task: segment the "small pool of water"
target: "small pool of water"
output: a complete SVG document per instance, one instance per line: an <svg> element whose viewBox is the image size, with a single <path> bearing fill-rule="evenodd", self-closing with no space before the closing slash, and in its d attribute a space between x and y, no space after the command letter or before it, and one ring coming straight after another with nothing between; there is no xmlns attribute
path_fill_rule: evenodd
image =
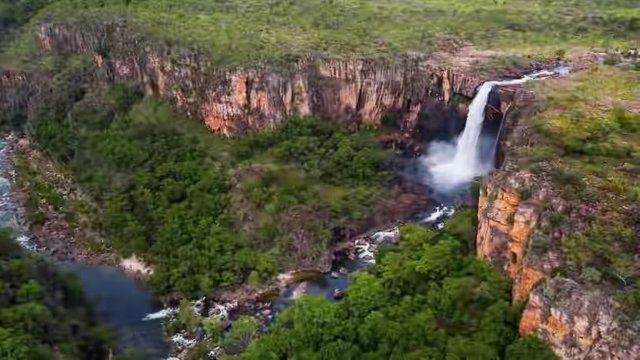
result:
<svg viewBox="0 0 640 360"><path fill-rule="evenodd" d="M114 329L118 335L117 350L122 351L128 348L133 348L145 359L163 359L167 357L169 352L169 347L164 340L161 320L155 320L143 321L142 319L148 314L158 310L161 306L156 302L151 292L143 286L113 267L101 265L91 265L79 263L65 263L61 265L62 269L78 276L87 297L94 302L100 320Z"/></svg>
<svg viewBox="0 0 640 360"><path fill-rule="evenodd" d="M315 277L297 284L292 284L270 305L275 315L293 304L296 299L303 295L320 296L332 301L337 301L334 295L335 289L344 290L351 284L350 274L356 271L366 269L370 264L358 258L351 260L347 258L342 258L335 262L330 273L318 273ZM337 272L341 268L346 268L349 274L344 274Z"/></svg>
<svg viewBox="0 0 640 360"><path fill-rule="evenodd" d="M112 325L124 325L143 318L147 313L155 311L154 297L144 287L132 280L113 267L101 265L90 265L79 263L65 263L61 266L64 271L72 272L78 276L88 297L96 303L96 309L102 319Z"/></svg>

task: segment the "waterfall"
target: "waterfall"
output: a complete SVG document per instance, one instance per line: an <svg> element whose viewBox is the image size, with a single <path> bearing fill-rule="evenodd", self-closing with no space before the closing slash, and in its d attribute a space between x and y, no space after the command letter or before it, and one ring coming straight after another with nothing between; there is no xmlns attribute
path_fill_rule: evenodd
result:
<svg viewBox="0 0 640 360"><path fill-rule="evenodd" d="M430 144L427 155L420 159L421 164L427 169L427 177L426 181L436 192L445 193L451 193L470 183L474 177L485 175L494 168L494 157L482 159L479 153L480 147L481 133L485 116L485 111L490 94L495 86L518 85L534 79L544 78L556 74L565 74L569 70L563 66L555 69L542 71L528 75L518 79L499 81L489 81L482 84L479 88L470 106L465 127L463 132L454 143L442 142L435 142Z"/></svg>
<svg viewBox="0 0 640 360"><path fill-rule="evenodd" d="M494 82L485 82L479 89L470 106L466 124L463 133L458 139L454 158L451 165L456 168L469 169L476 169L478 164L478 143L485 115L485 110L489 96L495 84Z"/></svg>

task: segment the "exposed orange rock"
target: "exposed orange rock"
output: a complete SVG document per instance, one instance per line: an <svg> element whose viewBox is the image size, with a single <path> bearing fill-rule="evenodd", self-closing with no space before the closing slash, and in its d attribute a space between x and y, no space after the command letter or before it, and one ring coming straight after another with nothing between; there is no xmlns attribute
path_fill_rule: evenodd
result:
<svg viewBox="0 0 640 360"><path fill-rule="evenodd" d="M569 329L567 324L566 324L560 319L552 315L547 319L546 324L547 331L553 336L558 338L562 338L569 333Z"/></svg>
<svg viewBox="0 0 640 360"><path fill-rule="evenodd" d="M140 84L147 94L157 95L172 101L189 116L202 119L213 132L225 135L233 135L264 128L272 128L294 115L311 115L323 118L329 118L348 124L370 123L376 125L387 114L392 114L400 119L405 129L414 126L421 113L433 99L447 103L456 93L472 96L475 89L485 79L476 72L476 60L492 55L469 48L462 48L453 54L419 55L393 60L299 58L291 62L291 67L284 72L265 67L249 69L232 68L220 69L211 64L207 56L195 50L174 48L145 41L131 31L125 22L115 21L111 23L41 23L37 29L42 48L58 53L89 53L93 55L100 49L107 47L109 56L96 57L96 62L109 78Z"/></svg>
<svg viewBox="0 0 640 360"><path fill-rule="evenodd" d="M523 312L520 322L519 327L519 332L521 336L525 336L529 335L535 331L539 328L541 323L540 312L536 310L528 309Z"/></svg>
<svg viewBox="0 0 640 360"><path fill-rule="evenodd" d="M97 66L100 67L101 67L104 61L104 57L101 55L97 53L96 53L94 57L94 60Z"/></svg>
<svg viewBox="0 0 640 360"><path fill-rule="evenodd" d="M531 267L524 267L518 281L514 285L513 292L514 302L526 301L531 291L546 278L546 275L539 271Z"/></svg>
<svg viewBox="0 0 640 360"><path fill-rule="evenodd" d="M525 254L531 235L534 230L538 220L538 210L536 205L520 199L516 186L505 184L499 186L490 180L485 183L480 195L478 216L477 253L479 257L486 259L496 266L514 281L513 291L514 301L526 300L529 291L545 277L544 273L530 266L526 266Z"/></svg>
<svg viewBox="0 0 640 360"><path fill-rule="evenodd" d="M637 335L640 330L638 324L624 320L620 316L617 305L605 294L592 290L588 290L570 279L555 278L549 280L531 292L529 299L520 323L520 332L522 336L533 335L547 342L558 356L562 359L609 359L632 360L640 358L640 344L637 340Z"/></svg>
<svg viewBox="0 0 640 360"><path fill-rule="evenodd" d="M482 185L479 202L477 245L478 256L488 260L513 280L513 301L526 303L519 325L519 334L534 336L546 342L560 359L634 360L640 358L640 324L629 321L609 294L584 286L573 280L551 276L553 270L562 266L563 258L557 242L561 236L558 229L552 234L540 230L540 224L549 224L549 208L559 211L567 206L563 200L554 195L556 190L542 178L537 178L523 170L507 158L500 169L489 176ZM526 130L519 135L512 135L504 146L513 146L515 142L526 143ZM519 195L526 188L530 193L527 199L521 199ZM574 211L584 211L579 207Z"/></svg>

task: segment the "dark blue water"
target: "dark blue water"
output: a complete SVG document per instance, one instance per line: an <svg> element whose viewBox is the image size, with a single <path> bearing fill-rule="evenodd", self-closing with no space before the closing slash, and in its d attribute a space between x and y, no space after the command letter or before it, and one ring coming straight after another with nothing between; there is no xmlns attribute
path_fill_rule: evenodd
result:
<svg viewBox="0 0 640 360"><path fill-rule="evenodd" d="M337 278L332 277L330 273L318 273L317 276L303 282L304 292L303 290L302 295L318 296L323 297L331 301L339 301L334 296L335 289L343 290L347 289L351 282L350 275L354 272L363 270L372 265L358 258L351 260L345 258L341 258L332 265L332 272L338 272L339 268L344 268L348 270L348 274L338 274ZM283 292L272 304L271 308L276 315L291 305L295 302L294 294L299 288L300 284L293 284Z"/></svg>
<svg viewBox="0 0 640 360"><path fill-rule="evenodd" d="M110 266L90 265L78 263L66 263L62 265L63 269L77 275L88 298L93 301L100 319L115 330L118 336L117 351L123 351L131 347L145 359L163 359L167 357L169 352L169 347L164 340L161 320L142 320L145 315L157 311L159 307L150 291L118 270Z"/></svg>

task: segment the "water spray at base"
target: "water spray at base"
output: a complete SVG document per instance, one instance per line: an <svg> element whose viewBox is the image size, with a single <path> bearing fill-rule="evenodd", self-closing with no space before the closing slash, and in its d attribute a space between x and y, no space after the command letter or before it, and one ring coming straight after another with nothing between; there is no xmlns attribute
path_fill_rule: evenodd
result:
<svg viewBox="0 0 640 360"><path fill-rule="evenodd" d="M482 129L485 117L485 111L490 94L495 86L519 85L534 79L541 79L558 74L564 75L569 70L565 67L559 67L554 69L537 72L519 79L500 81L491 81L483 83L478 90L470 106L464 131L458 138L455 143L437 142L430 144L427 155L421 157L419 161L421 166L427 169L426 183L439 193L444 194L454 193L471 182L475 177L485 175L494 168L494 156L482 159L479 153Z"/></svg>

